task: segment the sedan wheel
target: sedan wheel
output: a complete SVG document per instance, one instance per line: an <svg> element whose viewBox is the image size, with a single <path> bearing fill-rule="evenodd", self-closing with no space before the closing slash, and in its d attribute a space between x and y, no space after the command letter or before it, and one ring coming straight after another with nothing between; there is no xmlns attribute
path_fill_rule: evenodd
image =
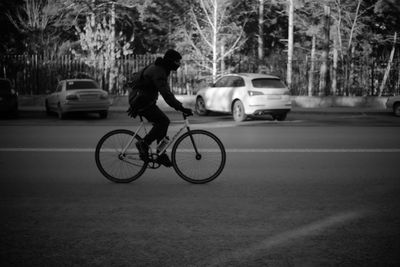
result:
<svg viewBox="0 0 400 267"><path fill-rule="evenodd" d="M233 109L232 111L234 120L238 122L242 122L242 121L246 120L247 117L245 113L244 107L241 101L239 100L238 100L234 102Z"/></svg>
<svg viewBox="0 0 400 267"><path fill-rule="evenodd" d="M207 115L208 114L208 110L206 108L204 100L202 97L198 97L196 100L195 110L198 115L203 116Z"/></svg>

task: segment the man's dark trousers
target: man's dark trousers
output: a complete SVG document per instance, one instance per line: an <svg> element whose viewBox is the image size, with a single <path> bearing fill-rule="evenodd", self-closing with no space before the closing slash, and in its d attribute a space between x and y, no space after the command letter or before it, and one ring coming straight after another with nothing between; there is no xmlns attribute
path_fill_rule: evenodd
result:
<svg viewBox="0 0 400 267"><path fill-rule="evenodd" d="M140 115L153 124L152 128L149 132L144 138L145 143L149 145L155 140L157 140L157 142L161 141L167 133L170 122L169 118L166 115L163 111L161 111L159 107L154 104L144 110L144 111L140 112Z"/></svg>

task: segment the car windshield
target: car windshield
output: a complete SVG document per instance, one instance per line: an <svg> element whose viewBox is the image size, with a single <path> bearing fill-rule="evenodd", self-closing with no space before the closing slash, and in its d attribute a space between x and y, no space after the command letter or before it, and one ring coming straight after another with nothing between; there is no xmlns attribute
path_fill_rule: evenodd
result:
<svg viewBox="0 0 400 267"><path fill-rule="evenodd" d="M9 81L5 80L0 80L0 92L5 93L10 93L11 91L11 85Z"/></svg>
<svg viewBox="0 0 400 267"><path fill-rule="evenodd" d="M96 83L92 81L69 81L68 80L66 89L68 90L85 89L98 89L98 87Z"/></svg>
<svg viewBox="0 0 400 267"><path fill-rule="evenodd" d="M286 87L280 79L262 78L256 78L258 79L253 79L252 82L254 88L286 88Z"/></svg>

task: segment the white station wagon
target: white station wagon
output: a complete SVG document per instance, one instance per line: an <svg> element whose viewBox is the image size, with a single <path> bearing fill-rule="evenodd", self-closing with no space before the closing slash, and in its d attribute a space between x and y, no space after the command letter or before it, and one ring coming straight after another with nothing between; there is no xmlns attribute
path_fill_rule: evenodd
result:
<svg viewBox="0 0 400 267"><path fill-rule="evenodd" d="M69 79L60 81L55 91L46 96L45 103L46 113L56 112L59 118L63 119L68 112L94 112L99 114L102 119L107 117L110 104L108 93L100 88L98 84L94 80L88 79Z"/></svg>
<svg viewBox="0 0 400 267"><path fill-rule="evenodd" d="M265 74L242 73L240 74L230 74L220 77L214 84L209 87L201 89L196 93L196 104L195 109L197 114L202 115L207 115L209 111L232 113L234 120L239 122L244 120L248 117L260 115L270 114L274 120L278 120L282 121L286 119L287 114L291 109L291 100L288 88L284 84L279 77Z"/></svg>

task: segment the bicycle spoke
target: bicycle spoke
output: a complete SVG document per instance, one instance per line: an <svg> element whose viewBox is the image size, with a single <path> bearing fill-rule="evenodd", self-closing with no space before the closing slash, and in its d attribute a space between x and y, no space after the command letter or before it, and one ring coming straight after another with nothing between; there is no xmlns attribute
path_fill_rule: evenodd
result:
<svg viewBox="0 0 400 267"><path fill-rule="evenodd" d="M194 130L190 132L197 149L197 154L191 139L189 133L186 133L177 140L172 151L172 157L175 169L182 178L193 183L206 183L216 178L220 174L224 167L226 159L226 154L222 143L216 136L206 131L200 130Z"/></svg>
<svg viewBox="0 0 400 267"><path fill-rule="evenodd" d="M114 182L130 182L138 178L145 170L148 165L139 158L139 154L135 146L135 141L131 143L129 148L128 148L123 155L122 152L130 141L133 135L133 132L126 130L115 130L105 135L99 142L96 148L95 157L98 168L105 177ZM137 140L141 137L136 137Z"/></svg>

